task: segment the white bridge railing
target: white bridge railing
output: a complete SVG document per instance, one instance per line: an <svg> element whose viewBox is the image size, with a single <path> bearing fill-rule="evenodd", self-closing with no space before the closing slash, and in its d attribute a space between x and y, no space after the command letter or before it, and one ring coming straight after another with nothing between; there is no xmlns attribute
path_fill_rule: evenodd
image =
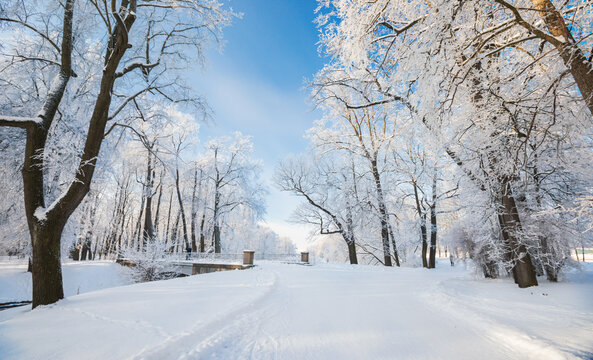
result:
<svg viewBox="0 0 593 360"><path fill-rule="evenodd" d="M279 254L261 253L247 250L242 253L201 253L199 252L172 254L173 258L167 256L167 260L182 261L189 261L201 263L218 263L222 262L230 264L238 263L238 264L242 263L246 265L253 265L253 261L268 261L275 262L298 263L311 263L311 259L308 252Z"/></svg>

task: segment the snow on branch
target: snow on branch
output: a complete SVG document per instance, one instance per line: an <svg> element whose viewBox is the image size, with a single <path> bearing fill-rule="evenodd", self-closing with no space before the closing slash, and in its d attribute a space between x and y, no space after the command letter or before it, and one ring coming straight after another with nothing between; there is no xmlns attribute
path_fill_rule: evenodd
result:
<svg viewBox="0 0 593 360"><path fill-rule="evenodd" d="M25 128L25 129L33 126L41 124L41 118L36 118L20 117L4 116L0 115L0 126L12 127Z"/></svg>
<svg viewBox="0 0 593 360"><path fill-rule="evenodd" d="M147 70L151 69L159 65L159 61L158 60L157 62L150 64L139 62L134 62L126 66L121 70L115 73L115 77L117 78L121 77L130 72L136 69L141 68L143 72Z"/></svg>

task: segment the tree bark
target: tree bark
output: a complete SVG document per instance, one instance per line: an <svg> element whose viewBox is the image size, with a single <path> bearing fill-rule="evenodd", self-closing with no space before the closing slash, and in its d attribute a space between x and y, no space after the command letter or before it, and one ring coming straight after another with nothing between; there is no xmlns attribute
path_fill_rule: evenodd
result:
<svg viewBox="0 0 593 360"><path fill-rule="evenodd" d="M377 162L376 158L371 158L371 168L374 179L380 217L382 243L383 247L384 261L384 266L392 266L389 238L388 219L387 210L384 199L382 189L379 171L378 172Z"/></svg>
<svg viewBox="0 0 593 360"><path fill-rule="evenodd" d="M569 30L564 19L550 0L530 0L544 21L550 33L555 37L564 38L564 42L557 40L552 43L558 50L565 65L569 70L575 81L589 110L593 115L593 66L591 62L585 55L576 42Z"/></svg>
<svg viewBox="0 0 593 360"><path fill-rule="evenodd" d="M393 248L394 259L397 267L400 267L399 253L398 253L395 240L394 234L391 225L389 225L389 233L391 240Z"/></svg>
<svg viewBox="0 0 593 360"><path fill-rule="evenodd" d="M427 255L428 251L427 234L426 218L426 214L425 212L422 216L421 223L421 230L422 244L421 253L422 261L422 265L424 268L428 268Z"/></svg>
<svg viewBox="0 0 593 360"><path fill-rule="evenodd" d="M152 199L153 195L154 175L151 152L151 149L148 149L148 156L147 167L146 182L145 193L146 201L144 214L144 222L142 238L143 246L145 249L147 244L153 242L154 238L154 228L152 218Z"/></svg>
<svg viewBox="0 0 593 360"><path fill-rule="evenodd" d="M156 208L154 225L155 235L158 239L159 233L159 225L160 209L162 196L163 188L163 172L161 172L158 188L159 188L159 194L157 200L157 204Z"/></svg>
<svg viewBox="0 0 593 360"><path fill-rule="evenodd" d="M530 256L524 244L520 243L516 235L521 229L521 223L511 188L510 181L507 177L503 177L501 183L502 188L501 201L501 216L498 217L501 222L501 228L503 239L507 245L511 253L511 260L513 263L513 274L515 281L520 288L524 288L538 285L535 270Z"/></svg>
<svg viewBox="0 0 593 360"><path fill-rule="evenodd" d="M221 253L221 242L220 231L220 227L219 225L215 223L214 228L213 234L213 238L215 253Z"/></svg>
<svg viewBox="0 0 593 360"><path fill-rule="evenodd" d="M431 231L431 235L428 268L431 269L435 268L436 263L436 259L437 235L437 217L436 213L437 191L437 175L436 170L433 178L432 193L432 203L430 207Z"/></svg>
<svg viewBox="0 0 593 360"><path fill-rule="evenodd" d="M203 253L205 252L205 236L204 232L205 220L205 212L202 217L200 228L200 252Z"/></svg>
<svg viewBox="0 0 593 360"><path fill-rule="evenodd" d="M59 223L54 223L46 222L43 224L37 225L31 234L33 243L33 257L32 270L33 286L32 307L34 308L40 305L45 305L54 303L64 297L62 281L60 241L63 229L63 225Z"/></svg>
<svg viewBox="0 0 593 360"><path fill-rule="evenodd" d="M422 210L419 197L418 191L418 187L415 180L412 180L417 211L419 217L421 233L421 240L422 252L421 250L422 266L425 268L429 267L426 259L427 251L427 239L426 218L426 214Z"/></svg>
<svg viewBox="0 0 593 360"><path fill-rule="evenodd" d="M349 257L350 264L358 264L356 249L355 241L350 241L352 242L347 242Z"/></svg>

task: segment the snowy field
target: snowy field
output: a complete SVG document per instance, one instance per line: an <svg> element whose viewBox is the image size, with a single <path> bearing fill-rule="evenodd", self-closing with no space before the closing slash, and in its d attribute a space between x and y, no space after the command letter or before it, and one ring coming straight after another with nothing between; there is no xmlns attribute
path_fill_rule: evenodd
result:
<svg viewBox="0 0 593 360"><path fill-rule="evenodd" d="M133 282L131 278L129 269L121 266L111 261L94 261L90 262L64 262L62 267L64 287L64 292L67 297L107 288L131 284ZM31 273L26 273L27 265L27 260L12 260L0 259L0 303L15 301L30 301L32 292L31 286Z"/></svg>
<svg viewBox="0 0 593 360"><path fill-rule="evenodd" d="M543 283L537 288L519 289L508 280L476 280L462 266L451 268L442 262L437 270L336 265L305 266L267 263L250 270L221 272L157 282L116 287L83 294L84 282L80 282L81 295L70 297L56 304L31 311L26 306L0 312L0 358L5 359L586 359L593 358L593 266L589 265L584 273L570 274L567 280L558 284ZM68 273L79 272L93 278L92 272L110 273L110 265L105 263L66 264L64 269L67 292L73 294ZM5 292L8 278L19 279L12 269L0 268L1 292Z"/></svg>

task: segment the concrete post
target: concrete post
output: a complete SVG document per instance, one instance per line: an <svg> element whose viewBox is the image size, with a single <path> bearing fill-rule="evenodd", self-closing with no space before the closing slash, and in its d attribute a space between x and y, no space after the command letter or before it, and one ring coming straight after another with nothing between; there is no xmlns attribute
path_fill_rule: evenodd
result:
<svg viewBox="0 0 593 360"><path fill-rule="evenodd" d="M309 263L309 252L301 252L301 262L305 263Z"/></svg>
<svg viewBox="0 0 593 360"><path fill-rule="evenodd" d="M244 250L243 255L243 264L246 265L253 265L254 263L254 251L250 250Z"/></svg>

